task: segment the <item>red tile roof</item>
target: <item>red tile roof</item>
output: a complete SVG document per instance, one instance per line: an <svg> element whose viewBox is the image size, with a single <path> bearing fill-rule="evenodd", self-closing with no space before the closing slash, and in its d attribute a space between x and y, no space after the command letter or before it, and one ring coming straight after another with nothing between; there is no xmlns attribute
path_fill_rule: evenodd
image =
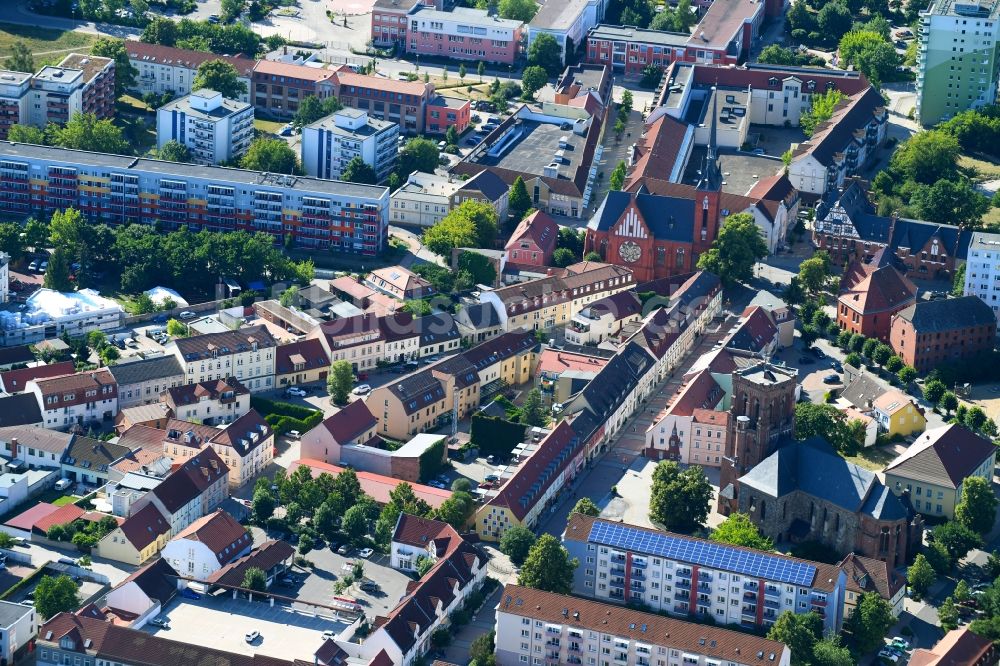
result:
<svg viewBox="0 0 1000 666"><path fill-rule="evenodd" d="M420 96L429 95L434 91L433 85L428 83L403 81L375 76L364 75L346 71L338 71L335 75L341 86L353 86L357 88L367 88L382 91Z"/></svg>
<svg viewBox="0 0 1000 666"><path fill-rule="evenodd" d="M596 373L607 364L608 359L564 351L547 347L544 347L539 355L536 374L547 373L560 373L568 371L584 371Z"/></svg>
<svg viewBox="0 0 1000 666"><path fill-rule="evenodd" d="M979 666L997 663L996 649L988 638L981 637L973 633L965 626L948 632L933 648L929 649L918 648L913 651L910 661L910 666Z"/></svg>
<svg viewBox="0 0 1000 666"><path fill-rule="evenodd" d="M448 553L461 538L458 532L449 524L441 521L405 513L401 513L397 521L392 537L392 541L417 547L426 548L430 542L439 541L452 544L445 549ZM438 557L444 556L439 553Z"/></svg>
<svg viewBox="0 0 1000 666"><path fill-rule="evenodd" d="M43 519L56 511L60 508L52 504L44 502L39 503L5 522L6 526L25 531L30 531L38 521Z"/></svg>
<svg viewBox="0 0 1000 666"><path fill-rule="evenodd" d="M276 374L280 375L295 372L295 366L301 364L304 370L312 370L329 366L330 361L319 339L304 339L285 345L279 345L276 350Z"/></svg>
<svg viewBox="0 0 1000 666"><path fill-rule="evenodd" d="M252 538L245 528L225 510L219 509L213 513L198 519L175 536L174 540L184 539L201 542L212 551L221 566L231 561L252 546Z"/></svg>
<svg viewBox="0 0 1000 666"><path fill-rule="evenodd" d="M162 515L157 507L151 502L144 507L127 518L121 525L122 532L131 545L140 552L152 543L159 537L170 531L170 524Z"/></svg>
<svg viewBox="0 0 1000 666"><path fill-rule="evenodd" d="M406 481L368 472L356 471L362 490L379 504L384 505L390 502L390 492ZM449 490L439 489L420 484L409 483L416 497L425 501L433 508L439 508L453 493ZM337 477L345 469L316 459L301 459L292 463L289 469L289 473L293 472L300 466L304 465L310 468L314 478L323 473L327 473Z"/></svg>
<svg viewBox="0 0 1000 666"><path fill-rule="evenodd" d="M279 564L290 561L295 556L295 549L289 544L283 541L270 540L265 542L259 547L231 562L209 576L208 581L213 584L241 587L247 570L251 568L258 568L266 573Z"/></svg>
<svg viewBox="0 0 1000 666"><path fill-rule="evenodd" d="M218 401L225 403L234 401L237 396L248 395L251 391L234 377L229 378L206 381L195 384L185 384L167 389L167 404L173 407L194 404L198 402L203 398ZM222 395L231 392L231 397L223 399Z"/></svg>
<svg viewBox="0 0 1000 666"><path fill-rule="evenodd" d="M546 256L554 252L559 232L559 228L555 221L546 213L540 210L536 211L521 221L515 229L506 245L506 249L516 249L515 245L523 239L531 240Z"/></svg>
<svg viewBox="0 0 1000 666"><path fill-rule="evenodd" d="M102 368L69 375L33 380L39 389L47 411L98 400L117 398L117 383L110 371L106 368ZM87 396L89 391L97 391L96 396ZM47 397L54 398L52 403L45 401Z"/></svg>
<svg viewBox="0 0 1000 666"><path fill-rule="evenodd" d="M847 590L860 594L871 591L875 591L887 601L892 599L906 584L906 579L884 562L859 555L850 553L837 565L845 571L847 579Z"/></svg>
<svg viewBox="0 0 1000 666"><path fill-rule="evenodd" d="M72 522L78 518L84 517L84 510L75 504L67 504L57 508L57 510L46 515L36 520L33 526L33 530L45 534L52 527L56 525L63 525Z"/></svg>
<svg viewBox="0 0 1000 666"><path fill-rule="evenodd" d="M879 268L865 277L855 286L840 294L838 301L863 314L898 310L915 301L917 288L908 278L890 264Z"/></svg>
<svg viewBox="0 0 1000 666"><path fill-rule="evenodd" d="M73 374L75 369L73 361L66 361L13 370L0 373L0 383L6 393L15 393L23 391L26 383L31 380L56 377Z"/></svg>
<svg viewBox="0 0 1000 666"><path fill-rule="evenodd" d="M639 157L636 161L629 175L629 179L624 189L630 192L646 176L667 180L672 172L678 159L684 159L680 149L690 128L687 124L668 115L664 114L647 127L641 143L638 147Z"/></svg>
<svg viewBox="0 0 1000 666"><path fill-rule="evenodd" d="M262 59L257 62L253 69L254 75L284 77L288 79L297 79L316 83L334 80L338 73L333 70Z"/></svg>
<svg viewBox="0 0 1000 666"><path fill-rule="evenodd" d="M379 422L372 414L364 401L357 400L323 420L316 428L325 428L338 444L343 444L356 438L360 435L376 426Z"/></svg>
<svg viewBox="0 0 1000 666"><path fill-rule="evenodd" d="M239 56L231 56L217 55L213 53L152 44L134 40L125 40L126 50L131 60L181 67L196 70L202 63L215 60L221 60L234 66L240 76L249 78L257 61Z"/></svg>
<svg viewBox="0 0 1000 666"><path fill-rule="evenodd" d="M172 515L200 495L211 486L220 480L228 477L229 469L216 452L209 447L187 460L169 475L155 488L151 491Z"/></svg>
<svg viewBox="0 0 1000 666"><path fill-rule="evenodd" d="M750 66L733 68L729 66L705 64L695 64L694 68L694 84L701 85L727 87L763 89L776 88L768 82L774 77L781 83L793 78L801 81L801 93L824 92L830 84L846 95L852 95L867 89L870 85L864 75L857 72L848 72L837 70L826 70L819 68L800 68L780 67L770 68L765 65L754 64ZM816 82L814 86L809 85L810 81Z"/></svg>

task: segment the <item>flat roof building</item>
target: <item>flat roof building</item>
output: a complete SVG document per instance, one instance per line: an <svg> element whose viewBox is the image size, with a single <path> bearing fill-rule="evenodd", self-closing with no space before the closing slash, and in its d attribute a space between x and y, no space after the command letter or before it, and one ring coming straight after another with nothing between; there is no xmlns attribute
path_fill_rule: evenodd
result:
<svg viewBox="0 0 1000 666"><path fill-rule="evenodd" d="M397 123L371 118L367 111L350 108L345 108L302 128L301 157L303 168L308 175L330 179L339 179L351 161L357 157L373 168L377 180L381 181L388 177L396 163L398 148L399 127Z"/></svg>
<svg viewBox="0 0 1000 666"><path fill-rule="evenodd" d="M202 89L164 105L157 110L157 146L161 151L167 142L176 141L187 148L194 164L214 165L238 159L247 151L254 134L254 110L249 103L224 98L221 93L208 89Z"/></svg>

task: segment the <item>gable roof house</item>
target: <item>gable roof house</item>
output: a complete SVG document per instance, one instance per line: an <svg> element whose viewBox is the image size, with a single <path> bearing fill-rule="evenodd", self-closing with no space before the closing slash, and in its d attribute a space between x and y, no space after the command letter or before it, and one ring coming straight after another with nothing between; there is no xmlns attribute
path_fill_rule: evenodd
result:
<svg viewBox="0 0 1000 666"><path fill-rule="evenodd" d="M845 288L838 296L837 315L837 324L841 329L884 341L889 340L893 315L913 304L916 299L917 288L908 278L891 265L885 265L862 277L857 284Z"/></svg>
<svg viewBox="0 0 1000 666"><path fill-rule="evenodd" d="M177 419L196 422L211 426L229 424L250 410L250 391L233 376L220 379L215 379L192 384L183 384L165 389L162 398L162 404L166 405Z"/></svg>
<svg viewBox="0 0 1000 666"><path fill-rule="evenodd" d="M147 503L139 509L135 509L133 501L132 512L122 523L98 542L97 552L101 557L133 565L139 565L148 560L163 548L169 538L170 524L154 503Z"/></svg>
<svg viewBox="0 0 1000 666"><path fill-rule="evenodd" d="M179 582L177 573L165 560L159 559L134 572L107 593L105 606L101 611L107 616L113 616L115 622L120 623L135 629L140 629L151 619L157 616L177 594Z"/></svg>
<svg viewBox="0 0 1000 666"><path fill-rule="evenodd" d="M0 427L0 457L16 466L24 465L30 469L57 469L61 468L63 454L72 441L73 435L51 430L34 425Z"/></svg>
<svg viewBox="0 0 1000 666"><path fill-rule="evenodd" d="M204 581L225 565L249 552L253 545L252 536L239 522L224 510L218 509L214 513L201 517L172 538L163 549L162 558L170 563L173 568L182 575Z"/></svg>
<svg viewBox="0 0 1000 666"><path fill-rule="evenodd" d="M206 447L192 457L186 460L172 472L155 488L133 504L133 512L137 512L150 502L154 504L170 525L170 537L174 536L198 519L213 512L228 495L228 485L229 469L218 454L210 447Z"/></svg>
<svg viewBox="0 0 1000 666"><path fill-rule="evenodd" d="M894 616L898 618L903 610L903 602L906 596L906 578L883 561L849 553L838 565L846 574L846 586L843 617L848 618L864 593L875 592L890 604Z"/></svg>
<svg viewBox="0 0 1000 666"><path fill-rule="evenodd" d="M291 386L325 380L330 366L330 360L319 339L310 339L306 338L289 344L277 346L276 353L275 372L276 376L275 383L276 387Z"/></svg>
<svg viewBox="0 0 1000 666"><path fill-rule="evenodd" d="M62 477L92 486L102 485L108 481L109 466L130 452L128 448L121 445L77 435L63 453L61 463Z"/></svg>
<svg viewBox="0 0 1000 666"><path fill-rule="evenodd" d="M107 367L78 373L49 378L40 378L27 381L24 390L35 395L44 417L45 427L56 430L80 429L86 424L99 423L103 421L111 421L118 412L118 385Z"/></svg>
<svg viewBox="0 0 1000 666"><path fill-rule="evenodd" d="M376 431L379 421L371 412L363 400L356 400L325 419L318 425L301 436L300 453L301 458L318 460L333 464L339 464L341 460L341 447L367 443L377 437Z"/></svg>

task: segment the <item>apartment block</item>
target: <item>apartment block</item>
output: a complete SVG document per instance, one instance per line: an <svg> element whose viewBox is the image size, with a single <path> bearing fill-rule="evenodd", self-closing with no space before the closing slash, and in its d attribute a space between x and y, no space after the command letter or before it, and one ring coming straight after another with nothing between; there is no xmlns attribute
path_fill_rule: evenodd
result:
<svg viewBox="0 0 1000 666"><path fill-rule="evenodd" d="M454 127L457 133L461 134L468 128L471 118L471 100L463 99L436 94L428 100L425 122L427 134L445 134L450 127Z"/></svg>
<svg viewBox="0 0 1000 666"><path fill-rule="evenodd" d="M915 112L916 120L925 127L932 126L970 108L979 108L996 102L1000 66L1000 3L996 0L935 0L921 13L918 34L917 78L916 82L917 102Z"/></svg>
<svg viewBox="0 0 1000 666"><path fill-rule="evenodd" d="M409 135L423 134L425 130L427 105L434 94L434 86L429 83L402 81L358 74L345 70L339 70L336 77L339 85L336 96L344 106L366 111L372 117L397 123L403 132Z"/></svg>
<svg viewBox="0 0 1000 666"><path fill-rule="evenodd" d="M0 142L0 211L12 218L48 214L71 206L80 210L86 218L114 224L142 223L162 225L166 230L186 226L192 230L224 231L244 228L271 233L277 242L290 237L298 246L326 248L373 256L380 252L387 241L388 213L388 188L235 169L178 163L57 148L46 146Z"/></svg>
<svg viewBox="0 0 1000 666"><path fill-rule="evenodd" d="M57 430L67 430L75 425L87 425L95 423L110 422L118 412L118 386L112 374L106 368L102 369L57 377L31 380L25 385L25 392L34 393L41 408L46 428Z"/></svg>
<svg viewBox="0 0 1000 666"><path fill-rule="evenodd" d="M238 159L246 152L254 135L254 112L251 104L224 98L220 92L206 89L201 89L157 109L157 145L160 150L169 141L177 141L189 149L193 163L214 165Z"/></svg>
<svg viewBox="0 0 1000 666"><path fill-rule="evenodd" d="M997 322L992 309L976 296L964 296L958 298L942 300L919 301L893 315L889 342L893 349L905 362L921 372L927 372L942 364L974 359L979 355L993 350L997 331Z"/></svg>
<svg viewBox="0 0 1000 666"><path fill-rule="evenodd" d="M0 660L6 664L12 664L22 659L32 650L37 633L39 619L33 605L27 606L9 601L0 601Z"/></svg>
<svg viewBox="0 0 1000 666"><path fill-rule="evenodd" d="M664 67L677 60L683 60L690 34L684 33L652 30L633 27L603 24L593 27L586 35L586 62L597 64L609 65L613 71L636 75L640 74L642 69L650 65Z"/></svg>
<svg viewBox="0 0 1000 666"><path fill-rule="evenodd" d="M525 32L525 24L520 21L501 18L484 10L459 6L451 11L443 11L423 5L418 5L408 14L408 32L406 40L406 52L417 55L427 55L462 60L482 61L492 63L513 64L521 53Z"/></svg>
<svg viewBox="0 0 1000 666"><path fill-rule="evenodd" d="M278 117L289 118L297 112L302 99L308 96L316 96L323 99L334 96L336 92L336 71L274 61L264 59L257 61L252 73L252 104L258 109Z"/></svg>
<svg viewBox="0 0 1000 666"><path fill-rule="evenodd" d="M30 96L32 75L28 73L0 70L0 139L6 139L9 128L14 124L18 124L28 117L28 109Z"/></svg>
<svg viewBox="0 0 1000 666"><path fill-rule="evenodd" d="M608 0L565 0L567 1L552 3L548 2L542 5L527 26L528 47L541 34L547 34L553 37L560 46L563 64L567 58L567 46L574 49L584 42L588 31L602 21L609 4Z"/></svg>
<svg viewBox="0 0 1000 666"><path fill-rule="evenodd" d="M774 623L782 612L804 613L812 611L822 618L825 632L839 632L844 619L841 614L847 581L844 572L836 566L706 540L573 513L563 535L563 545L581 562L574 574L573 593L615 603L639 602L674 615L712 617L718 625L736 624L752 628L765 628Z"/></svg>
<svg viewBox="0 0 1000 666"><path fill-rule="evenodd" d="M265 326L259 325L233 331L206 334L176 339L170 342L166 350L168 354L173 354L182 366L187 385L233 377L252 392L269 390L274 387L276 342Z"/></svg>
<svg viewBox="0 0 1000 666"><path fill-rule="evenodd" d="M374 169L379 182L385 180L394 167L397 160L399 127L396 123L370 118L366 111L349 108L345 108L302 129L301 156L302 165L308 175L326 179L340 179L348 164L355 158L359 158Z"/></svg>
<svg viewBox="0 0 1000 666"><path fill-rule="evenodd" d="M509 584L505 586L496 613L496 658L498 666L520 666L527 663L592 664L634 664L638 666L714 666L720 664L732 666L789 666L792 651L783 643L758 636L713 626L701 625L586 599Z"/></svg>
<svg viewBox="0 0 1000 666"><path fill-rule="evenodd" d="M390 223L410 226L429 227L440 221L451 210L451 197L466 182L454 177L415 171L408 176L407 181L391 194Z"/></svg>
<svg viewBox="0 0 1000 666"><path fill-rule="evenodd" d="M1000 234L996 234L981 232L973 232L967 255L963 294L977 296L992 309L996 316L1000 321Z"/></svg>
<svg viewBox="0 0 1000 666"><path fill-rule="evenodd" d="M220 60L231 65L236 69L239 81L245 85L247 92L239 97L240 102L250 102L252 87L251 77L256 61L246 57L217 55L210 52L198 51L142 42L137 40L125 40L125 45L131 65L138 73L135 79L135 90L140 93L171 94L181 96L193 93L193 82L199 66L205 62Z"/></svg>
<svg viewBox="0 0 1000 666"><path fill-rule="evenodd" d="M44 127L49 123L65 124L75 113L93 113L99 118L110 118L114 112L115 90L115 65L112 59L73 53L67 56L57 65L44 67L32 77L30 98L27 118L21 121L37 127Z"/></svg>

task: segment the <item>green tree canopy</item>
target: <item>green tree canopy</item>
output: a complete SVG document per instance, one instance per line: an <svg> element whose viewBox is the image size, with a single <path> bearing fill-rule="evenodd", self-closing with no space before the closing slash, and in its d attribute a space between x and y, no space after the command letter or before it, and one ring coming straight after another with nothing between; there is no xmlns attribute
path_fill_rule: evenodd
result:
<svg viewBox="0 0 1000 666"><path fill-rule="evenodd" d="M563 69L562 48L555 38L547 33L541 32L533 38L528 50L528 64L534 66L540 66L552 77L558 76Z"/></svg>
<svg viewBox="0 0 1000 666"><path fill-rule="evenodd" d="M800 116L800 125L807 136L812 136L818 125L830 119L838 104L844 99L844 95L835 87L821 94L814 94L811 99L809 112Z"/></svg>
<svg viewBox="0 0 1000 666"><path fill-rule="evenodd" d="M855 439L858 435L851 427L845 414L832 405L817 403L803 403L795 404L795 437L800 440L818 436L823 438L839 451L846 453L855 451L864 443Z"/></svg>
<svg viewBox="0 0 1000 666"><path fill-rule="evenodd" d="M178 141L171 139L164 144L162 148L159 149L158 154L159 158L166 161L187 163L191 161L191 155L189 149Z"/></svg>
<svg viewBox="0 0 1000 666"><path fill-rule="evenodd" d="M544 68L537 65L526 67L522 73L521 81L523 94L526 99L532 98L535 92L543 87L546 83L548 79L548 73ZM532 2L534 0L527 0Z"/></svg>
<svg viewBox="0 0 1000 666"><path fill-rule="evenodd" d="M842 66L852 65L858 70L865 74L876 86L891 77L899 62L899 57L894 48L879 32L863 29L848 32L840 39L839 50Z"/></svg>
<svg viewBox="0 0 1000 666"><path fill-rule="evenodd" d="M497 217L495 209L485 202L470 200L463 202L432 227L424 232L424 242L430 250L444 257L450 257L452 249L458 247L492 247L497 236Z"/></svg>
<svg viewBox="0 0 1000 666"><path fill-rule="evenodd" d="M504 554L508 556L515 565L519 566L525 561L531 548L537 539L536 535L530 530L522 526L516 525L505 530L499 544L499 550Z"/></svg>
<svg viewBox="0 0 1000 666"><path fill-rule="evenodd" d="M767 638L783 643L791 649L791 666L808 666L811 662L811 658L815 644L822 637L823 621L816 613L812 612L797 614L792 611L787 610L782 612L767 633Z"/></svg>
<svg viewBox="0 0 1000 666"><path fill-rule="evenodd" d="M245 572L241 587L258 592L264 592L267 588L267 580L266 573L261 569L257 567L250 567Z"/></svg>
<svg viewBox="0 0 1000 666"><path fill-rule="evenodd" d="M923 553L917 555L913 562L907 570L907 578L910 589L914 596L919 599L928 592L930 588L936 580L936 573Z"/></svg>
<svg viewBox="0 0 1000 666"><path fill-rule="evenodd" d="M955 519L962 525L972 531L984 535L988 534L992 529L996 518L998 500L989 481L979 476L968 476L962 483L962 498L955 510Z"/></svg>
<svg viewBox="0 0 1000 666"><path fill-rule="evenodd" d="M533 18L539 7L537 3L533 0L500 0L498 10L501 18L521 21L527 24Z"/></svg>
<svg viewBox="0 0 1000 666"><path fill-rule="evenodd" d="M540 390L536 387L531 389L528 393L524 402L522 409L521 419L524 424L530 426L545 427L549 422L550 418L542 403Z"/></svg>
<svg viewBox="0 0 1000 666"><path fill-rule="evenodd" d="M223 60L210 60L202 63L198 68L192 86L192 90L209 89L221 93L225 98L237 99L248 93L246 83L239 80L239 74L233 65Z"/></svg>
<svg viewBox="0 0 1000 666"><path fill-rule="evenodd" d="M495 266L485 255L474 252L465 251L459 255L457 264L459 271L467 271L471 276L474 282L478 284L494 285L497 275Z"/></svg>
<svg viewBox="0 0 1000 666"><path fill-rule="evenodd" d="M818 12L818 24L821 32L829 39L834 40L838 40L846 34L851 28L853 21L852 14L845 4L835 1L827 4Z"/></svg>
<svg viewBox="0 0 1000 666"><path fill-rule="evenodd" d="M328 391L333 401L338 404L346 404L354 383L352 365L346 360L339 360L332 363L328 374Z"/></svg>
<svg viewBox="0 0 1000 666"><path fill-rule="evenodd" d="M981 221L983 216L989 211L991 205L989 199L975 189L967 178L962 178L956 181L940 179L931 186L921 185L916 186L911 196L910 204L921 219L941 224L966 225L973 225Z"/></svg>
<svg viewBox="0 0 1000 666"><path fill-rule="evenodd" d="M600 515L601 511L599 507L595 504L591 498L587 497L582 497L577 501L570 513L579 513L588 516L596 517Z"/></svg>
<svg viewBox="0 0 1000 666"><path fill-rule="evenodd" d="M711 248L699 258L698 268L714 273L728 284L739 282L747 282L753 277L753 266L758 260L767 256L768 249L760 230L749 213L737 213L726 218L723 226Z"/></svg>
<svg viewBox="0 0 1000 666"><path fill-rule="evenodd" d="M47 142L44 129L22 124L14 124L8 130L8 141L19 143L25 143L43 145Z"/></svg>
<svg viewBox="0 0 1000 666"><path fill-rule="evenodd" d="M829 635L816 642L813 648L812 659L812 666L855 666L856 662L849 649L843 646L840 641L840 637L835 635Z"/></svg>
<svg viewBox="0 0 1000 666"><path fill-rule="evenodd" d="M522 177L518 175L510 189L508 196L508 212L515 221L520 221L531 207L531 200Z"/></svg>
<svg viewBox="0 0 1000 666"><path fill-rule="evenodd" d="M418 171L433 174L439 163L440 153L436 143L424 138L418 137L409 139L399 154L399 164L398 171L403 182L411 172Z"/></svg>
<svg viewBox="0 0 1000 666"><path fill-rule="evenodd" d="M959 521L955 520L946 522L934 528L932 534L933 541L943 546L946 550L952 563L956 563L964 557L969 551L982 545L982 537Z"/></svg>
<svg viewBox="0 0 1000 666"><path fill-rule="evenodd" d="M124 136L122 130L109 119L98 119L93 113L75 113L69 122L62 126L50 123L45 132L47 143L63 148L125 155L131 153L131 148Z"/></svg>
<svg viewBox="0 0 1000 666"><path fill-rule="evenodd" d="M377 175L375 169L360 156L355 156L349 162L342 173L340 179L347 182L370 184L375 185L378 181Z"/></svg>
<svg viewBox="0 0 1000 666"><path fill-rule="evenodd" d="M543 534L531 547L518 575L518 584L535 589L567 595L571 591L574 571L579 564L578 560L570 558L567 550L556 537L550 534Z"/></svg>
<svg viewBox="0 0 1000 666"><path fill-rule="evenodd" d="M285 174L296 174L300 172L298 158L296 154L285 141L276 138L260 137L252 141L241 161L241 166L246 169L257 171Z"/></svg>
<svg viewBox="0 0 1000 666"><path fill-rule="evenodd" d="M342 105L337 98L333 96L322 98L315 95L308 95L301 100L297 111L292 121L295 126L300 128L313 123L341 109Z"/></svg>
<svg viewBox="0 0 1000 666"><path fill-rule="evenodd" d="M871 652L880 647L886 634L895 622L891 607L887 601L882 598L878 592L865 592L861 596L855 609L846 623L845 627L852 635L854 642L860 651L866 653Z"/></svg>
<svg viewBox="0 0 1000 666"><path fill-rule="evenodd" d="M49 263L44 278L44 287L63 292L67 292L72 290L72 283L69 278L70 268L66 250L61 247L56 247L54 251L49 258Z"/></svg>
<svg viewBox="0 0 1000 666"><path fill-rule="evenodd" d="M710 535L710 539L718 542L768 551L773 550L774 546L773 541L768 537L762 535L756 525L752 522L747 514L737 512L729 515Z"/></svg>
<svg viewBox="0 0 1000 666"><path fill-rule="evenodd" d="M125 91L134 87L138 71L131 64L123 39L101 37L91 46L90 55L109 58L115 60L115 87L116 95L121 96Z"/></svg>
<svg viewBox="0 0 1000 666"><path fill-rule="evenodd" d="M32 74L36 71L32 50L25 42L19 40L13 42L11 46L11 55L6 61L5 66L7 70Z"/></svg>
<svg viewBox="0 0 1000 666"><path fill-rule="evenodd" d="M799 266L799 271L798 275L800 284L807 290L814 295L821 291L829 278L828 268L823 260L818 257L812 257L801 262Z"/></svg>
<svg viewBox="0 0 1000 666"><path fill-rule="evenodd" d="M76 610L80 604L77 585L68 575L63 574L57 577L45 575L39 581L35 589L35 607L39 615L44 619L48 619L61 612L68 612Z"/></svg>
<svg viewBox="0 0 1000 666"><path fill-rule="evenodd" d="M692 466L682 471L677 463L670 461L661 461L654 470L650 504L650 518L656 523L663 524L668 531L690 532L704 525L707 518L712 492L711 486L700 466Z"/></svg>
<svg viewBox="0 0 1000 666"><path fill-rule="evenodd" d="M899 145L891 160L891 168L908 179L926 185L933 185L941 179L955 180L957 176L958 160L961 150L956 137L937 129L917 133Z"/></svg>

